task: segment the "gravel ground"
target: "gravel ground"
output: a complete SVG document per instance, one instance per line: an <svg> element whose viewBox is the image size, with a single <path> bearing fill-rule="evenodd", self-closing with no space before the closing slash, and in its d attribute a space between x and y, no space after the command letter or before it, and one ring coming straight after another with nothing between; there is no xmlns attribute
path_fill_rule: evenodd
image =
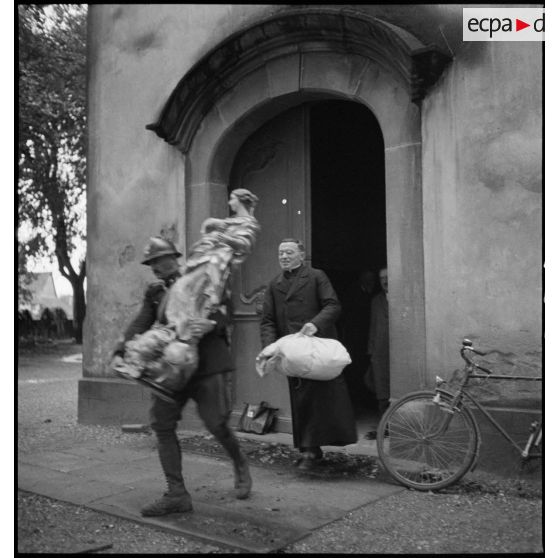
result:
<svg viewBox="0 0 558 558"><path fill-rule="evenodd" d="M542 552L542 538L541 527L542 505L540 500L488 494L469 495L425 494L410 490L373 503L349 514L340 520L321 529L310 537L285 549L284 553L387 553L402 554L485 553L525 553Z"/></svg>
<svg viewBox="0 0 558 558"><path fill-rule="evenodd" d="M155 446L154 438L149 434L123 433L120 427L77 424L77 387L81 372L81 364L64 362L60 359L65 355L82 354L79 345L59 344L18 350L18 451L24 452L63 448L94 441L101 447L124 445L128 447ZM193 539L174 535L168 532L64 502L18 490L17 551L23 553L72 553L76 552L157 554L174 553L223 553L225 547L206 544Z"/></svg>
<svg viewBox="0 0 558 558"><path fill-rule="evenodd" d="M85 552L125 554L157 554L222 553L224 548L203 543L130 521L97 512L87 508L66 503L18 490L18 553L81 553Z"/></svg>
<svg viewBox="0 0 558 558"><path fill-rule="evenodd" d="M457 486L437 494L405 491L363 507L312 533L309 537L282 550L286 553L528 553L542 551L542 519L543 507L541 483L524 479L504 479L475 473ZM70 504L18 490L18 552L57 553L85 552L106 553L231 553L221 545L211 545ZM67 345L20 352L18 367L18 450L23 451L61 448L94 440L101 445L153 446L153 435L124 433L117 427L77 425L77 382L81 375L81 364L61 362L61 355L80 353L80 346ZM292 466L295 454L290 447L243 440L243 447L254 463L272 467ZM322 473L331 474L331 470L354 475L382 478L374 459L328 454ZM182 449L213 455L218 458L220 449L210 437L200 435L182 439Z"/></svg>

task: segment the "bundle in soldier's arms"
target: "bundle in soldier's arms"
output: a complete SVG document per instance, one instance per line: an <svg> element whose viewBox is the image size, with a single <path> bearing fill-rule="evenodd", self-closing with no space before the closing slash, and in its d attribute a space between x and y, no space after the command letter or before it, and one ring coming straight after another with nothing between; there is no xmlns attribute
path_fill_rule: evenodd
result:
<svg viewBox="0 0 558 558"><path fill-rule="evenodd" d="M215 326L215 321L208 319L209 314L219 310L232 265L244 261L251 251L260 227L255 218L250 215L238 215L225 219L208 218L202 226L202 237L192 248L186 263L186 273L170 287L165 310L168 326L157 323L150 329L128 341L125 346L124 363L116 369L120 375L147 385L163 398L170 398L185 386L198 367L199 360L197 346L201 338Z"/></svg>

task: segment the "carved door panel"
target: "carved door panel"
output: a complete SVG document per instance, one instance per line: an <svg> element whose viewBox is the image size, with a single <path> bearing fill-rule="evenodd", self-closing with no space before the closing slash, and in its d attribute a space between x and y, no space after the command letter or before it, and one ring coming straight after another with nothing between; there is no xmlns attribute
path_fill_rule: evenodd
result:
<svg viewBox="0 0 558 558"><path fill-rule="evenodd" d="M290 431L290 406L286 379L275 375L260 379L255 370L255 358L261 349L259 328L263 291L271 279L279 273L277 249L281 239L288 237L300 238L305 244L310 255L309 158L306 107L302 106L290 110L274 118L249 137L238 152L231 174L230 189L241 187L247 188L260 198L255 214L262 228L254 251L233 277L233 298L235 313L235 326L233 336L233 349L237 370L235 401L237 408L245 402L267 401L272 405L280 408L279 430Z"/></svg>

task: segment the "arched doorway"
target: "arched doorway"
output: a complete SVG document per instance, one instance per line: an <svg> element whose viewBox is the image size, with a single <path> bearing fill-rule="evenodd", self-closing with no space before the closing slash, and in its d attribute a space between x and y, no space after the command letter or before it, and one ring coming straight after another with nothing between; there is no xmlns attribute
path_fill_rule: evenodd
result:
<svg viewBox="0 0 558 558"><path fill-rule="evenodd" d="M231 170L240 148L253 133L278 115L305 104L334 99L359 102L375 116L381 129L384 142L386 213L386 251L390 274L390 351L391 395L396 397L425 385L426 334L424 322L424 269L423 254L420 111L397 81L373 63L363 64L358 56L318 53L315 61L309 53L302 61L299 56L289 58L289 72L298 76L308 66L328 64L329 74L313 71L306 81L307 87L301 90L298 80L292 84L294 91L271 98L266 84L275 70L279 74L271 78L276 81L284 79L285 67L265 66L253 73L229 93L208 113L193 140L187 158L187 222L188 244L197 238L203 218L211 215L224 216L227 211L227 199ZM267 393L286 393L278 385L263 387L254 370L254 358L260 347L251 346L248 339L258 339L259 326L257 289L264 284L263 277L243 272L243 299L239 299L237 308L244 325L237 329L236 343L243 349L237 351L237 402L260 400ZM278 213L284 209L297 209L289 214L299 225L297 236L312 240L307 230L309 219L301 220L306 213L291 203L283 207L282 200L309 190L295 186L301 179L290 179L278 184L292 189L276 201ZM279 238L266 247L273 257L264 267L276 269L275 251ZM302 151L293 150L290 157L290 168L295 168L295 162L303 171L303 164L296 162ZM290 430L290 417L284 414L279 422L279 429ZM351 86L348 80L356 73L360 73L359 83ZM283 409L289 409L286 396L277 404ZM249 338L240 334L240 330L251 331ZM246 264L258 261L255 254Z"/></svg>
<svg viewBox="0 0 558 558"><path fill-rule="evenodd" d="M301 239L306 247L307 263L326 271L344 305L344 311L337 325L341 340L346 343L354 363L345 371L355 410L372 410L372 395L365 386L363 376L367 366L366 352L370 299L360 299L356 305L353 293L360 273L364 270L374 271L386 262L386 229L383 137L378 123L371 111L362 104L343 100L324 100L303 103L272 118L251 135L238 150L230 173L229 190L241 187L249 188L261 198L256 214L262 228L255 251L235 277L234 299L235 315L234 351L238 369L248 371L237 378L237 394L241 397L248 393L255 400L265 400L280 408L284 418L291 413L285 379L274 377L255 380L250 374L254 359L260 349L258 307L255 313L246 311L246 306L257 300L266 284L279 272L277 261L277 247L282 238L293 237Z"/></svg>

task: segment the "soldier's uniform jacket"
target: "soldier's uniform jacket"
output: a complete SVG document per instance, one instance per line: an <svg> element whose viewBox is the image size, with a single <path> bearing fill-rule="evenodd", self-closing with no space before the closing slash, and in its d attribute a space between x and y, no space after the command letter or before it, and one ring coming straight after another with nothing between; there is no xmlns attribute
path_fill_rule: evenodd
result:
<svg viewBox="0 0 558 558"><path fill-rule="evenodd" d="M234 366L228 345L227 331L228 319L222 312L217 311L210 315L209 319L217 321L216 326L201 339L198 346L199 359L199 365L194 377L232 371ZM126 329L123 336L115 348L113 355L124 356L125 344L137 334L141 334L148 330L157 321L163 325L167 323L164 311L168 290L181 274L177 273L165 282L161 280L151 283L146 289L141 309Z"/></svg>

